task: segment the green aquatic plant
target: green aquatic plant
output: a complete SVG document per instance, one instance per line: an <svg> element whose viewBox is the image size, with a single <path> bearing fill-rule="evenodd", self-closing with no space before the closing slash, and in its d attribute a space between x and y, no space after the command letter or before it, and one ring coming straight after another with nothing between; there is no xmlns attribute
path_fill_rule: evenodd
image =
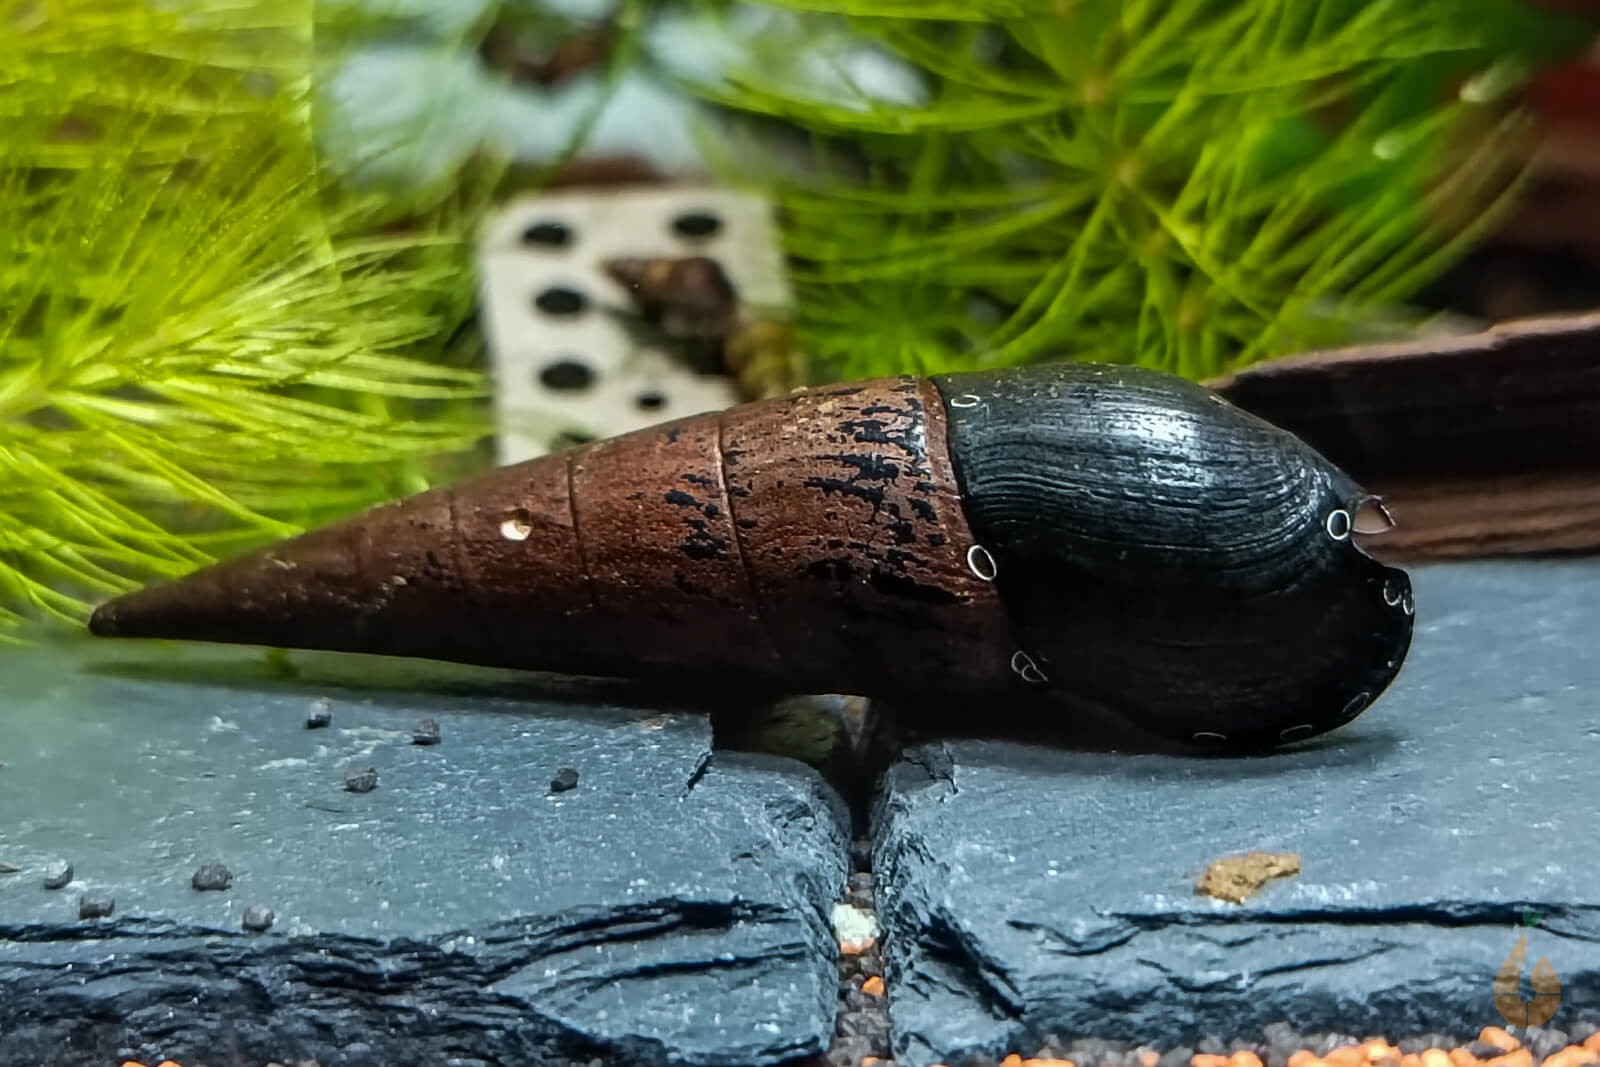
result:
<svg viewBox="0 0 1600 1067"><path fill-rule="evenodd" d="M828 378L1004 365L1061 357L1145 364L1200 379L1285 352L1357 338L1378 319L1411 321L1404 304L1462 254L1514 204L1528 157L1529 123L1513 91L1535 65L1592 37L1593 33L1514 0L773 0L792 19L767 21L752 34L740 6L702 4L703 19L743 50L742 61L679 74L682 85L732 112L799 127L813 139L802 166L726 137L714 141L724 175L771 190L779 202L794 270L800 335ZM827 34L848 46L822 51L814 43Z"/></svg>
<svg viewBox="0 0 1600 1067"><path fill-rule="evenodd" d="M342 188L318 157L313 130L314 14L310 0L159 4L125 0L0 0L0 641L32 619L76 624L94 600L427 484L486 437L485 381L453 341L474 307L469 239L475 201L464 186L406 198Z"/></svg>

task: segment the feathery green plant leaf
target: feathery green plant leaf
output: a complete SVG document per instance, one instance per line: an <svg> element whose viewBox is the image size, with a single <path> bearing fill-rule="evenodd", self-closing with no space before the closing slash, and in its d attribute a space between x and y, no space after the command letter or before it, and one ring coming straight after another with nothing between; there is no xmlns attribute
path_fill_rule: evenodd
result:
<svg viewBox="0 0 1600 1067"><path fill-rule="evenodd" d="M802 339L830 378L1075 358L1147 364L1199 379L1298 348L1351 340L1369 318L1388 317L1501 216L1519 188L1528 125L1505 94L1534 63L1587 38L1517 0L993 0L936 6L892 0L775 0L795 17L749 43L751 60L724 81L688 80L687 87L737 113L786 120L811 132L818 147L814 168L786 172L723 144L719 169L731 179L777 191L795 274ZM922 97L818 89L792 76L808 35L829 40L841 27L903 65ZM730 17L722 3L699 5L709 20Z"/></svg>
<svg viewBox="0 0 1600 1067"><path fill-rule="evenodd" d="M408 219L380 196L337 189L315 154L311 115L314 26L311 0L243 0L157 4L128 0L0 0L0 638L29 618L79 623L89 598L120 591L426 484L433 462L468 451L488 433L481 375L443 351L444 339L471 313L470 204L448 198L418 205Z"/></svg>

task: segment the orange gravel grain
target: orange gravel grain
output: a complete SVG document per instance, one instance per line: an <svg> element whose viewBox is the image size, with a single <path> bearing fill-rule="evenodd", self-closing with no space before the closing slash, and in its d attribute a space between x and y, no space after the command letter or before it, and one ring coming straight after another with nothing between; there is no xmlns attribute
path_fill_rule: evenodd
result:
<svg viewBox="0 0 1600 1067"><path fill-rule="evenodd" d="M1400 1067L1401 1061L1401 1055L1398 1048L1381 1040L1375 1040L1361 1046L1366 1062L1372 1067Z"/></svg>
<svg viewBox="0 0 1600 1067"><path fill-rule="evenodd" d="M1496 1026L1486 1026L1480 1032L1478 1040L1491 1045L1503 1052L1513 1052L1521 1047L1521 1042L1513 1035L1504 1029Z"/></svg>
<svg viewBox="0 0 1600 1067"><path fill-rule="evenodd" d="M1319 1059L1310 1049L1298 1049L1287 1059L1287 1067L1534 1067L1534 1056L1515 1035L1501 1028L1490 1026L1482 1030L1476 1039L1501 1051L1499 1055L1482 1060L1463 1047L1447 1049L1432 1047L1418 1053L1401 1053L1397 1047L1382 1040L1338 1047ZM1600 1031L1580 1045L1572 1044L1545 1058L1538 1067L1600 1067ZM1265 1067L1259 1056L1245 1049L1229 1055L1198 1053L1191 1057L1188 1067ZM1070 1059L1025 1058L1012 1053L998 1067L1077 1067ZM1138 1067L1157 1067L1162 1054L1146 1047L1136 1052ZM863 991L881 995L882 980L874 978L862 984ZM868 1057L861 1067L879 1067L887 1061ZM121 1067L143 1067L131 1061ZM179 1067L165 1062L159 1067Z"/></svg>
<svg viewBox="0 0 1600 1067"><path fill-rule="evenodd" d="M874 996L883 996L885 992L885 987L882 978L878 976L871 976L861 985L861 992Z"/></svg>
<svg viewBox="0 0 1600 1067"><path fill-rule="evenodd" d="M1331 1067L1367 1067L1367 1057L1362 1046L1354 1045L1346 1045L1334 1049L1321 1059Z"/></svg>
<svg viewBox="0 0 1600 1067"><path fill-rule="evenodd" d="M1530 1050L1518 1047L1515 1051L1508 1052L1500 1056L1487 1060L1486 1064L1490 1067L1533 1067L1532 1055Z"/></svg>
<svg viewBox="0 0 1600 1067"><path fill-rule="evenodd" d="M1570 1045L1549 1056L1544 1062L1543 1067L1586 1067L1600 1059L1600 1054L1589 1050L1580 1045Z"/></svg>

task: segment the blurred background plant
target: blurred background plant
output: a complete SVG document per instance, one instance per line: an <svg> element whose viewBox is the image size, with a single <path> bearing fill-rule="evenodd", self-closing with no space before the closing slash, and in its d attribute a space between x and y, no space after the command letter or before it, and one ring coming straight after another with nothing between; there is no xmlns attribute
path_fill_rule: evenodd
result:
<svg viewBox="0 0 1600 1067"><path fill-rule="evenodd" d="M1417 327L1427 314L1405 305L1506 215L1530 160L1533 129L1516 93L1528 74L1593 35L1521 3L1496 0L1044 0L992 0L928 5L889 0L778 0L805 33L812 20L834 12L852 35L908 69L914 91L886 101L864 90L848 100L821 97L779 57L807 54L799 39L759 38L760 60L700 91L732 108L766 115L816 133L827 168L763 174L783 203L806 344L832 373L849 376L1001 365L1057 358L1140 363L1200 379L1282 353Z"/></svg>
<svg viewBox="0 0 1600 1067"><path fill-rule="evenodd" d="M306 0L256 0L161 7L122 0L0 0L0 378L0 640L27 617L76 622L88 599L169 573L422 485L440 458L464 453L487 434L481 375L452 345L452 334L472 314L467 186L413 190L404 198L339 190L318 158L312 134L314 11Z"/></svg>
<svg viewBox="0 0 1600 1067"><path fill-rule="evenodd" d="M1304 347L1423 329L1432 311L1417 300L1515 210L1539 141L1522 86L1589 43L1593 23L1516 0L781 0L758 5L716 0L188 0L0 0L0 228L7 246L0 292L0 640L27 618L81 620L87 601L458 475L484 461L491 424L474 310L471 234L495 196L551 181L688 177L704 171L775 198L795 284L798 337L819 379L1069 358L1139 362L1198 378Z"/></svg>
<svg viewBox="0 0 1600 1067"><path fill-rule="evenodd" d="M1529 79L1583 50L1595 35L1592 18L1521 0L980 0L934 4L896 0L689 0L616 6L609 0L470 1L388 14L396 45L344 71L354 112L437 128L435 139L414 139L398 169L423 174L490 142L536 158L583 112L591 121L586 151L602 157L634 153L669 174L707 166L723 180L769 193L780 204L803 344L823 378L1078 358L1145 363L1200 379L1291 350L1420 329L1435 309L1412 304L1514 211L1541 137L1524 100ZM454 98L406 101L405 83L448 68Z"/></svg>

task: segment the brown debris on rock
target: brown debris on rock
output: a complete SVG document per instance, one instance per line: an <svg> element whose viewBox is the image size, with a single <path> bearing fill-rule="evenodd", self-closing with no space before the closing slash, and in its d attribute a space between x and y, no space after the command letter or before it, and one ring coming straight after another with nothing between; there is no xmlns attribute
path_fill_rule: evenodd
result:
<svg viewBox="0 0 1600 1067"><path fill-rule="evenodd" d="M1257 851L1241 855L1222 857L1212 862L1196 883L1196 892L1239 904L1256 895L1269 880L1298 874L1301 868L1300 856L1295 853L1270 853Z"/></svg>

